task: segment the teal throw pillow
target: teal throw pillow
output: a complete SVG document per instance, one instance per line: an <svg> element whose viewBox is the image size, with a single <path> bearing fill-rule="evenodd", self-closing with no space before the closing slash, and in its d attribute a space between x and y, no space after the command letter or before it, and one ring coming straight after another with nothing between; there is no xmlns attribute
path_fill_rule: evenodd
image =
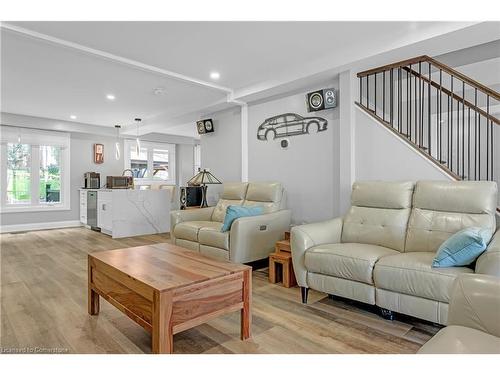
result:
<svg viewBox="0 0 500 375"><path fill-rule="evenodd" d="M225 232L230 230L232 223L237 219L241 217L257 216L264 212L264 208L261 206L243 206L231 205L227 207L223 226L222 227L221 232Z"/></svg>
<svg viewBox="0 0 500 375"><path fill-rule="evenodd" d="M488 243L493 233L487 229L476 227L471 227L462 230L454 234L445 241L439 248L431 266L434 267L442 267L465 266L474 262L478 256L486 250Z"/></svg>

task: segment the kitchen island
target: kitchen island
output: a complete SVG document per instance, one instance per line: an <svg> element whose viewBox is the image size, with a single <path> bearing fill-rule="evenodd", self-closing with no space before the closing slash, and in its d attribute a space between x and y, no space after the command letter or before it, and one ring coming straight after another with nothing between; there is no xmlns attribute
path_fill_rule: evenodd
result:
<svg viewBox="0 0 500 375"><path fill-rule="evenodd" d="M114 238L118 238L169 232L170 227L170 216L171 198L169 190L111 189L80 189L80 221L87 226L100 229L102 233L110 235Z"/></svg>

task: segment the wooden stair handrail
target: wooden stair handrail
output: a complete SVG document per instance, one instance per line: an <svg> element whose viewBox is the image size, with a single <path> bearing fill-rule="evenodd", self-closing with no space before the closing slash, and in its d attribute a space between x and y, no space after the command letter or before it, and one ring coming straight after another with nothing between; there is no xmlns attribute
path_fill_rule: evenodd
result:
<svg viewBox="0 0 500 375"><path fill-rule="evenodd" d="M389 70L411 65L420 62L425 61L431 57L425 55L420 56L409 59L403 60L398 62L385 65L380 67L374 68L357 73L357 77L359 78Z"/></svg>
<svg viewBox="0 0 500 375"><path fill-rule="evenodd" d="M428 62L446 72L452 76L457 78L473 87L483 91L487 95L499 101L500 101L500 93L474 80L454 69L426 55L416 57L400 61L395 63L389 64L376 68L374 68L357 73L358 78L367 76L389 70L391 69L407 67L410 65L422 62Z"/></svg>
<svg viewBox="0 0 500 375"><path fill-rule="evenodd" d="M500 119L493 116L472 103L471 103L460 96L456 94L441 86L437 83L424 76L420 73L406 66L402 69L413 75L429 84L429 83L435 88L441 91L452 98L462 103L483 116L494 123L500 126Z"/></svg>

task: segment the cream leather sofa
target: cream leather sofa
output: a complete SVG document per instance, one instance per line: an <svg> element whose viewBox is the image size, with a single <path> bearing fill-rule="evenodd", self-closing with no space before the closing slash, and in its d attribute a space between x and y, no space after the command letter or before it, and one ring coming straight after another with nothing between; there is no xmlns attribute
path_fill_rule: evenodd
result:
<svg viewBox="0 0 500 375"><path fill-rule="evenodd" d="M303 302L307 303L308 288L382 307L382 316L391 319L394 311L446 325L451 285L457 276L463 274L482 273L500 276L500 233L496 234L487 251L478 258L475 267L432 268L431 263L439 246L451 235L466 227L477 226L487 228L494 232L496 227L495 216L497 197L497 185L493 182L457 182L435 181L401 182L386 182L375 181L354 183L351 200L353 205L345 216L324 222L293 227L291 233L292 258L297 281L302 291Z"/></svg>
<svg viewBox="0 0 500 375"><path fill-rule="evenodd" d="M419 350L418 354L483 354L500 353L500 278L488 275L468 274L459 276L454 283L448 317L448 326L442 329Z"/></svg>
<svg viewBox="0 0 500 375"><path fill-rule="evenodd" d="M289 231L291 216L291 211L285 209L285 193L281 184L276 182L262 183L253 182L249 183L223 183L223 191L216 206L193 210L171 211L171 229L170 233L173 244L196 251L208 256L230 260L234 262L245 263L266 258L274 249L276 241L283 239L285 231ZM264 214L256 216L239 218L233 222L229 232L220 232L225 216L226 210L229 205L240 205L247 206L260 205L264 207Z"/></svg>

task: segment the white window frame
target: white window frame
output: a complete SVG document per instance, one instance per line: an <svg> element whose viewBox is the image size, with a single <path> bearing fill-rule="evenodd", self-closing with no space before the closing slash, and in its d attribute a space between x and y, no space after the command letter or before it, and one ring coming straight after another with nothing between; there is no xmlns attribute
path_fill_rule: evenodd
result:
<svg viewBox="0 0 500 375"><path fill-rule="evenodd" d="M176 185L176 149L175 144L144 141L140 141L141 149L146 147L147 153L147 168L146 177L142 178L134 178L134 183L138 185L143 185L159 183L160 182L166 185ZM154 149L159 149L168 150L169 176L169 180L158 179L154 179L152 175L153 171L153 161ZM124 169L130 169L131 165L130 152L131 148L136 146L136 139L125 139L124 146Z"/></svg>
<svg viewBox="0 0 500 375"><path fill-rule="evenodd" d="M71 209L70 200L71 193L70 180L70 138L68 133L56 132L25 128L21 128L1 125L0 128L0 181L0 213L31 212L60 211ZM7 200L7 153L8 143L17 143L20 137L22 144L29 144L31 147L31 169L30 173L31 181L31 202L27 203L23 203L9 204ZM40 174L40 146L54 146L61 147L60 174L61 181L60 202L40 203L39 190Z"/></svg>

